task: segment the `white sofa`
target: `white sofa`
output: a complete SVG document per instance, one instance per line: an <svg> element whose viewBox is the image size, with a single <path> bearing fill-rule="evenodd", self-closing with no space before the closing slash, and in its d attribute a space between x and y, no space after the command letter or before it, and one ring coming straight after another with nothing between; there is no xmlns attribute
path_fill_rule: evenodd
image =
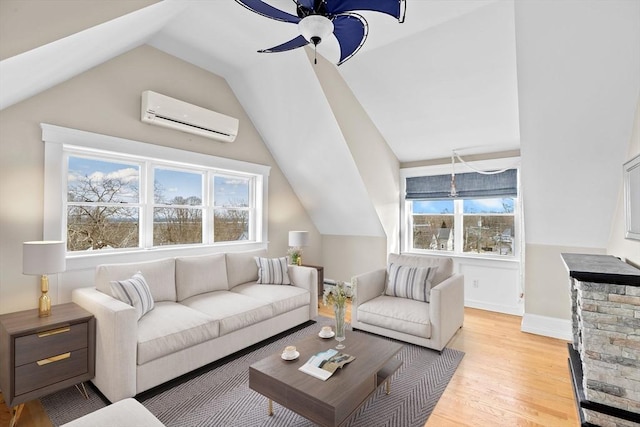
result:
<svg viewBox="0 0 640 427"><path fill-rule="evenodd" d="M356 297L352 309L352 328L366 331L441 351L457 331L463 325L464 315L464 279L462 274L453 274L453 258L432 256L388 254L388 267L353 277L356 288ZM416 267L424 269L436 269L431 272L430 289L426 298L428 302L410 298L386 295L386 291L389 281L389 271L392 264L399 266Z"/></svg>
<svg viewBox="0 0 640 427"><path fill-rule="evenodd" d="M317 269L290 265L287 272L292 285L257 284L258 268L254 257L266 257L266 250L163 259L149 262L103 265L96 268L95 287L80 288L73 291L72 300L96 316L96 374L92 381L108 400L114 402L133 396L314 318L317 314ZM139 319L134 307L113 297L111 293L111 282L128 279L139 271L144 276L154 301L154 308Z"/></svg>

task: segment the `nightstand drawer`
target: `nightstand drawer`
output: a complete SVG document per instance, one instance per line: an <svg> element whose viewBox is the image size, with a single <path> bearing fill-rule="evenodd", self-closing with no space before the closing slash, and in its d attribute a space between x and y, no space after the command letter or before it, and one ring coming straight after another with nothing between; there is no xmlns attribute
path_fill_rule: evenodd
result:
<svg viewBox="0 0 640 427"><path fill-rule="evenodd" d="M88 365L87 348L54 355L49 354L49 357L20 366L15 368L15 395L17 396L82 374L88 372Z"/></svg>
<svg viewBox="0 0 640 427"><path fill-rule="evenodd" d="M15 341L15 366L19 366L23 365L71 351L88 347L88 342L87 323L80 323L64 327L56 328L16 338Z"/></svg>

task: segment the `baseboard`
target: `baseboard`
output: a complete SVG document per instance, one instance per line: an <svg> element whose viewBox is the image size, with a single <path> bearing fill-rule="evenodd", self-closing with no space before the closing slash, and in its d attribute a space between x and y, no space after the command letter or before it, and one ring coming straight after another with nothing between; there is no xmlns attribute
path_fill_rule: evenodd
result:
<svg viewBox="0 0 640 427"><path fill-rule="evenodd" d="M523 316L521 324L521 331L534 334L541 335L564 340L571 342L573 339L571 328L571 321L568 320L526 313Z"/></svg>
<svg viewBox="0 0 640 427"><path fill-rule="evenodd" d="M465 307L467 307L489 311L507 314L521 316L523 315L522 305L509 306L505 305L498 304L488 303L481 301L473 300L469 300L465 299Z"/></svg>

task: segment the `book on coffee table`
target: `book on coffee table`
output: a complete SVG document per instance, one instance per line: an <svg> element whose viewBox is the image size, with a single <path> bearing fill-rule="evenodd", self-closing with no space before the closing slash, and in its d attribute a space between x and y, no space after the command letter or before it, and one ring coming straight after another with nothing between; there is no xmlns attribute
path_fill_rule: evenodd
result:
<svg viewBox="0 0 640 427"><path fill-rule="evenodd" d="M324 381L328 379L337 369L342 367L355 359L355 357L344 353L340 353L334 349L330 349L325 351L314 354L305 364L298 368L301 371Z"/></svg>

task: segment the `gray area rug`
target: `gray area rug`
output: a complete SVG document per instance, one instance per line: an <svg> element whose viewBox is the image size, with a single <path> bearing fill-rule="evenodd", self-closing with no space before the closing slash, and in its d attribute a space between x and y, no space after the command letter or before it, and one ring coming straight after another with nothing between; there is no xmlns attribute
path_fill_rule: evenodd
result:
<svg viewBox="0 0 640 427"><path fill-rule="evenodd" d="M316 323L302 328L265 344L252 347L249 351L230 357L219 363L139 396L138 400L167 426L191 427L202 426L263 426L276 427L293 426L308 427L316 425L274 402L274 416L267 416L267 399L248 388L248 369L250 365L272 354L280 352L284 347L320 330L322 325L333 325L333 320L319 316ZM388 426L407 427L424 425L465 353L447 348L441 353L410 344L405 343L398 356L404 363L392 378L391 395L386 395L382 385L344 425L354 427ZM73 387L40 399L54 426L60 425L105 406L104 398L92 387L88 388L90 399L86 401Z"/></svg>

